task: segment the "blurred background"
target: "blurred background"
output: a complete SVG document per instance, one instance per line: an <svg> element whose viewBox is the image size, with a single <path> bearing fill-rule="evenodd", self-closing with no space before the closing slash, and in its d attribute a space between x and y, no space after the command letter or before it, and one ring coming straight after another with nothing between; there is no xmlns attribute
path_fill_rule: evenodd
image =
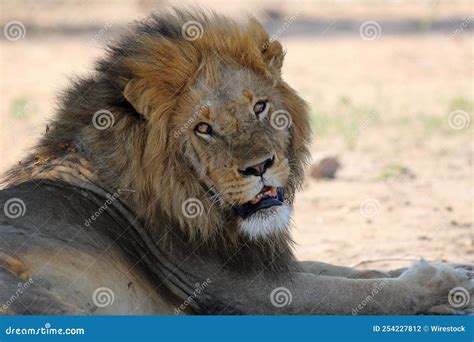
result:
<svg viewBox="0 0 474 342"><path fill-rule="evenodd" d="M89 73L95 59L102 54L102 46L127 29L127 23L145 17L150 11L196 4L243 21L250 13L262 22L272 37L280 40L287 51L283 77L310 103L314 135L312 147L313 159L303 190L297 197L294 230L298 257L364 268L384 268L404 266L421 257L434 261L467 262L474 260L473 206L474 192L474 131L473 127L474 87L473 63L474 45L473 35L474 19L473 1L283 1L144 1L43 1L1 0L0 68L0 173L17 162L45 129L48 118L54 113L56 97L69 81L69 77Z"/></svg>

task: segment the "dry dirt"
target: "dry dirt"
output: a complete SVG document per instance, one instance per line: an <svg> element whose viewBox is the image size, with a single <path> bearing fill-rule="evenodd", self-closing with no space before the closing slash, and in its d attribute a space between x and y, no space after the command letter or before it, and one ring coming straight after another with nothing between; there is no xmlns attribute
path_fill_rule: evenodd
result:
<svg viewBox="0 0 474 342"><path fill-rule="evenodd" d="M296 21L282 33L281 40L287 50L284 78L310 103L314 136L312 148L314 161L329 155L337 155L342 165L334 180L316 180L308 178L297 199L294 220L297 253L300 258L368 268L384 268L404 266L421 257L435 261L470 262L474 260L473 242L474 156L473 123L465 122L460 130L451 127L449 119L453 110L464 120L473 120L473 61L472 2L442 2L437 7L424 2L383 3L378 1L334 5L326 1L317 3L305 2L294 5L285 1L276 6L267 0L258 4L256 16L265 21L271 32L275 32L284 20L298 12ZM71 9L67 6L52 8L26 2L27 10L11 1L3 1L2 24L15 20L31 23L24 38L17 41L0 40L1 62L1 138L0 171L4 171L19 159L45 129L48 116L54 112L54 98L68 82L68 75L81 75L90 71L94 59L101 54L101 45L120 30L128 19L138 18L152 6L148 0L136 3L104 2L92 8ZM381 26L380 37L373 40L362 40L358 30L360 23L375 19ZM250 2L228 8L225 2L207 2L203 5L225 12L240 13L249 9ZM468 20L470 26L455 34L464 20Z"/></svg>

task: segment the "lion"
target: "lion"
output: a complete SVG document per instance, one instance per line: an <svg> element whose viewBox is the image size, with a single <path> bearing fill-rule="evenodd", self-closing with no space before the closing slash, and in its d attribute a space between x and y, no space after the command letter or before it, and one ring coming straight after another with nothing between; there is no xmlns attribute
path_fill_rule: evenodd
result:
<svg viewBox="0 0 474 342"><path fill-rule="evenodd" d="M295 193L301 186L309 154L310 131L308 105L282 78L282 67L285 53L279 41L270 39L264 28L252 17L243 25L223 16L198 10L175 10L169 13L154 14L133 26L129 33L108 46L106 55L97 62L93 74L78 79L64 92L56 115L37 145L25 159L6 173L0 198L2 208L0 250L1 314L42 314L119 315L226 314L398 314L465 313L472 309L472 302L453 305L450 296L454 288L470 297L474 288L470 266L430 265L424 261L412 267L388 272L364 270L296 260L290 228Z"/></svg>

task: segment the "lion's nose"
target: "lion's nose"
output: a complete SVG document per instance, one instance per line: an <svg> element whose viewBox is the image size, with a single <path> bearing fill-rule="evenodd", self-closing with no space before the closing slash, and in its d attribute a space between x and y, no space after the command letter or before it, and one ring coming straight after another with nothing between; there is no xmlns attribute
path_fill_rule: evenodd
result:
<svg viewBox="0 0 474 342"><path fill-rule="evenodd" d="M273 165L274 160L274 156L271 156L273 157L267 158L263 161L253 165L247 167L243 170L239 170L240 173L245 176L252 176L250 175L258 176L262 176L267 170L269 168Z"/></svg>

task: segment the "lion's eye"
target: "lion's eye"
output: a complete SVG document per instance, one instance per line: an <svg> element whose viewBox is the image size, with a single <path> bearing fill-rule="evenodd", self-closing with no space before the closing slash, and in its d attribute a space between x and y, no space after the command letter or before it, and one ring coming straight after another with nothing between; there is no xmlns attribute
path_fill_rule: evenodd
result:
<svg viewBox="0 0 474 342"><path fill-rule="evenodd" d="M205 123L199 123L195 128L195 130L197 133L209 135L212 134L212 127L209 125Z"/></svg>
<svg viewBox="0 0 474 342"><path fill-rule="evenodd" d="M257 102L256 102L253 108L254 111L256 115L260 114L266 110L267 105L266 101L259 101Z"/></svg>

